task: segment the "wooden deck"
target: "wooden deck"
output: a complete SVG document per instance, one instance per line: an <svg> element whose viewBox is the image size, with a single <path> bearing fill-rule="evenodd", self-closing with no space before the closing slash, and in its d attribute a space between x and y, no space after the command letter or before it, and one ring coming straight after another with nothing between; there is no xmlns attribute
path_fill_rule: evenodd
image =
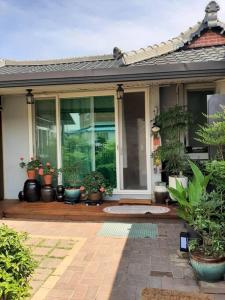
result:
<svg viewBox="0 0 225 300"><path fill-rule="evenodd" d="M118 205L118 201L105 201L102 205L98 206L87 206L81 203L73 205L65 204L61 202L34 202L36 203L21 202L18 200L5 200L0 202L0 211L3 218L20 219L44 220L61 221L71 221L102 222L106 221L129 222L148 222L152 220L178 220L175 207L169 205L170 212L163 214L150 214L145 215L137 214L133 215L129 214L121 214L123 215L105 213L102 209L108 206Z"/></svg>

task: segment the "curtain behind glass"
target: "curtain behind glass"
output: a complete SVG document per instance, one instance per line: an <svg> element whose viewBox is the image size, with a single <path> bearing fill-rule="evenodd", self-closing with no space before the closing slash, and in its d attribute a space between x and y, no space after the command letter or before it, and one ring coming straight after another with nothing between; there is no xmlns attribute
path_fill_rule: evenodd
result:
<svg viewBox="0 0 225 300"><path fill-rule="evenodd" d="M56 151L57 153L56 140L56 120L55 103L55 99L51 99L47 100L35 100L35 132L36 152L36 156L44 163L49 162L56 167L57 163L57 156Z"/></svg>

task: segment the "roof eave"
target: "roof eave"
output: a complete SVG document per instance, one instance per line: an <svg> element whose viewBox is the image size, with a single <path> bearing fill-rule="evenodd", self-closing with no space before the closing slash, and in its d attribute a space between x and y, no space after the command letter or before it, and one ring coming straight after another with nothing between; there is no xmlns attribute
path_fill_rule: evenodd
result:
<svg viewBox="0 0 225 300"><path fill-rule="evenodd" d="M170 64L150 66L138 66L126 68L116 68L96 70L91 70L73 71L41 73L5 75L0 75L0 88L11 87L45 86L50 85L74 84L97 83L108 83L129 81L152 80L159 80L168 79L198 77L207 77L212 76L225 77L225 62L218 61L214 62L184 63L174 64Z"/></svg>

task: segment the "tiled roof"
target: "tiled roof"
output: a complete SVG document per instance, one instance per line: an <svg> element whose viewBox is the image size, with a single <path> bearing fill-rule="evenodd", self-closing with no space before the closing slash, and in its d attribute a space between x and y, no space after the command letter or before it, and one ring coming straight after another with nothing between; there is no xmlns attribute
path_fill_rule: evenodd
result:
<svg viewBox="0 0 225 300"><path fill-rule="evenodd" d="M173 52L183 47L187 44L191 43L191 42L195 37L199 37L203 30L209 29L216 28L220 29L220 34L224 34L225 30L225 23L219 21L217 17L217 13L220 9L218 4L214 1L211 1L207 6L205 10L206 14L203 20L192 27L190 27L187 31L183 32L177 37L170 40L162 43L158 45L150 46L136 50L123 53L118 47L114 47L114 57L122 64L127 65L135 63L156 57Z"/></svg>
<svg viewBox="0 0 225 300"><path fill-rule="evenodd" d="M2 78L7 75L15 77L20 75L25 76L43 76L44 73L55 72L61 75L68 74L66 71L101 70L118 69L116 71L121 67L129 69L130 66L159 65L168 64L215 61L225 61L225 46L221 46L192 49L185 49L185 45L190 44L193 39L200 36L205 30L214 28L219 34L224 35L225 31L225 23L220 22L217 17L217 13L219 9L218 5L215 1L211 1L207 6L205 10L206 14L202 22L200 22L175 38L167 42L134 51L123 53L119 48L115 47L113 51L113 55L91 56L92 57L71 58L39 61L24 61L0 60L0 75ZM46 74L45 76L53 76L53 74L50 75Z"/></svg>
<svg viewBox="0 0 225 300"><path fill-rule="evenodd" d="M135 63L129 66L134 66L134 65L138 66L147 65L156 65L169 64L198 62L219 61L225 61L225 46L216 46L218 47L213 47L201 48L185 50L176 51L171 53L155 57Z"/></svg>
<svg viewBox="0 0 225 300"><path fill-rule="evenodd" d="M0 67L0 75L8 74L29 73L43 72L68 71L84 70L99 69L104 69L118 67L119 65L118 61L113 59L112 55L105 55L101 56L77 58L63 59L43 61L12 61L6 60L1 63L2 67Z"/></svg>

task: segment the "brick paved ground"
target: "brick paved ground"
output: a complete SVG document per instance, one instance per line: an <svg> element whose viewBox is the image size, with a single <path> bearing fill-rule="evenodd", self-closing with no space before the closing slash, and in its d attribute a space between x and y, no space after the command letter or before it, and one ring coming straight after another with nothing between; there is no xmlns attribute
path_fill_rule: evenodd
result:
<svg viewBox="0 0 225 300"><path fill-rule="evenodd" d="M63 259L67 254L67 250L72 247L71 241L64 237L79 238L86 238L85 242L77 254L73 256L69 264L65 270L44 299L50 300L140 300L140 293L143 288L150 287L198 292L199 290L191 268L188 264L186 260L180 257L177 252L179 245L179 233L182 229L182 224L178 223L158 223L159 233L158 239L153 240L148 238L144 239L137 239L98 237L96 234L102 224L98 223L42 222L18 221L4 220L4 223L17 229L26 231L34 235L51 236L56 239L51 239L37 240L37 246L35 252L37 256L41 256L46 255L46 249L51 249L48 260L54 257L54 261L42 263L42 267L46 266L46 273L42 268L38 268L36 272L37 277L35 289L39 288L40 282L49 276L49 269L57 266L56 260ZM225 299L225 295L215 297L215 299ZM55 241L57 241L58 248L56 246ZM60 244L64 246L60 248Z"/></svg>

